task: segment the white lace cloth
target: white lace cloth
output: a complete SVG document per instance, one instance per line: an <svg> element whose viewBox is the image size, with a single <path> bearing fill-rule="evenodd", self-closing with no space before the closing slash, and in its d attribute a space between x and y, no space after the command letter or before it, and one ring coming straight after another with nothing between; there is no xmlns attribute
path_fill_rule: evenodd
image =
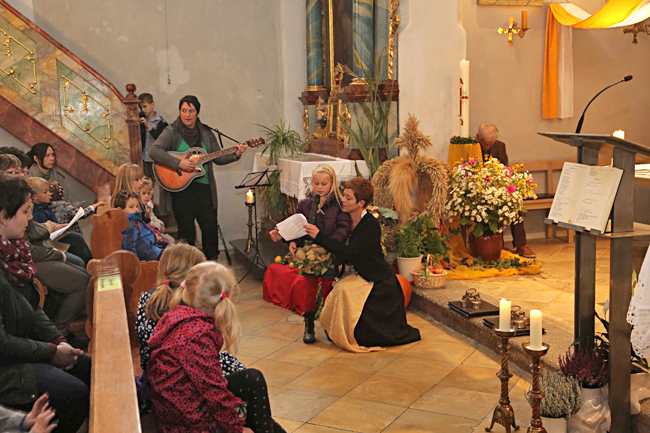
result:
<svg viewBox="0 0 650 433"><path fill-rule="evenodd" d="M627 316L627 320L633 327L631 335L631 343L634 350L637 355L643 358L650 358L650 249L648 249L638 277L638 282L630 303Z"/></svg>

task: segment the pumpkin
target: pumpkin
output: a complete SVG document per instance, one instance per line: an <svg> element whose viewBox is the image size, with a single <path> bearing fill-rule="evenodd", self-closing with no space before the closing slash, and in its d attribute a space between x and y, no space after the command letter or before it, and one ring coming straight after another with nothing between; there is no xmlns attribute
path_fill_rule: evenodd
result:
<svg viewBox="0 0 650 433"><path fill-rule="evenodd" d="M412 293L412 288L410 282L404 277L402 275L396 274L396 276L401 286L401 288L403 292L405 300L405 309L409 304L411 299Z"/></svg>

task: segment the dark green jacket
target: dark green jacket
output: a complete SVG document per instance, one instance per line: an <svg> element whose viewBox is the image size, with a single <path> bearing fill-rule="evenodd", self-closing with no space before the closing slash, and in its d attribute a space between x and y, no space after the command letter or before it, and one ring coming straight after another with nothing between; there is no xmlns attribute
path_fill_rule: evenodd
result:
<svg viewBox="0 0 650 433"><path fill-rule="evenodd" d="M50 363L56 351L54 341L63 337L38 305L39 299L38 289L32 284L22 291L11 286L4 273L0 272L0 404L10 405L25 404L34 401L37 397L37 388L32 363Z"/></svg>

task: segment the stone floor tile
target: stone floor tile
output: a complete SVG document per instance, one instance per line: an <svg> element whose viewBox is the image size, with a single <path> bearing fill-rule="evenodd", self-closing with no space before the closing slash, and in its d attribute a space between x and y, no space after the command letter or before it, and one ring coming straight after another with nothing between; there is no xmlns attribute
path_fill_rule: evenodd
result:
<svg viewBox="0 0 650 433"><path fill-rule="evenodd" d="M388 353L385 351L380 351L364 353L353 353L343 350L325 361L318 367L329 368L334 368L342 370L353 371L364 373L374 374L389 364L397 359L400 355Z"/></svg>
<svg viewBox="0 0 650 433"><path fill-rule="evenodd" d="M284 321L279 321L270 325L255 332L253 335L263 337L272 338L290 341L295 341L302 338L304 333L304 328L303 324L297 323L292 323Z"/></svg>
<svg viewBox="0 0 650 433"><path fill-rule="evenodd" d="M543 283L535 281L529 281L524 284L512 285L505 290L499 295L506 299L511 300L515 305L518 300L534 302L553 302L570 283L567 282L559 287L550 287Z"/></svg>
<svg viewBox="0 0 650 433"><path fill-rule="evenodd" d="M386 429L383 431L386 433L472 433L477 421L449 415L410 409L403 414Z"/></svg>
<svg viewBox="0 0 650 433"><path fill-rule="evenodd" d="M247 356L262 358L267 356L290 344L289 341L276 339L251 336L245 335L240 340L238 353Z"/></svg>
<svg viewBox="0 0 650 433"><path fill-rule="evenodd" d="M462 362L476 349L477 345L465 343L461 341L454 342L450 341L424 340L403 355L406 357L414 357L431 361L438 361L448 363L454 363L458 364Z"/></svg>
<svg viewBox="0 0 650 433"><path fill-rule="evenodd" d="M461 365L456 368L439 383L439 385L464 389L500 395L500 382L496 375L499 369L493 368L487 368ZM513 371L513 378L510 379L509 386L510 388L514 387L519 378Z"/></svg>
<svg viewBox="0 0 650 433"><path fill-rule="evenodd" d="M236 357L242 364L247 367L256 362L261 358L256 357L243 355L241 354L237 354Z"/></svg>
<svg viewBox="0 0 650 433"><path fill-rule="evenodd" d="M251 368L259 369L263 374L268 384L275 386L281 387L302 375L312 369L312 367L281 362L268 359L265 358L249 366Z"/></svg>
<svg viewBox="0 0 650 433"><path fill-rule="evenodd" d="M270 356L270 359L278 361L315 367L340 352L342 350L330 342L324 342L319 340L315 344L307 345L301 341L291 343L282 349Z"/></svg>
<svg viewBox="0 0 650 433"><path fill-rule="evenodd" d="M489 349L484 347L480 347L472 353L469 357L462 362L463 365L481 367L494 369L499 370L501 363L501 356Z"/></svg>
<svg viewBox="0 0 650 433"><path fill-rule="evenodd" d="M494 407L499 402L499 397L492 394L458 388L453 388L440 385L437 385L412 404L412 408L417 409L478 420L482 420Z"/></svg>
<svg viewBox="0 0 650 433"><path fill-rule="evenodd" d="M421 382L376 375L375 375L359 385L347 394L346 397L395 405L407 408L422 396L426 389L427 385Z"/></svg>
<svg viewBox="0 0 650 433"><path fill-rule="evenodd" d="M419 344L420 344L420 340L415 342L398 346L386 347L382 352L390 354L401 355L407 352Z"/></svg>
<svg viewBox="0 0 650 433"><path fill-rule="evenodd" d="M347 431L313 424L306 423L296 430L295 429L295 433L339 433Z"/></svg>
<svg viewBox="0 0 650 433"><path fill-rule="evenodd" d="M419 381L425 387L431 388L454 370L457 366L457 364L441 362L433 362L424 359L404 357L400 357L378 372L377 374L384 376L415 381Z"/></svg>
<svg viewBox="0 0 650 433"><path fill-rule="evenodd" d="M404 412L404 408L397 406L343 397L339 400L321 412L309 421L310 423L320 425L347 430L368 433L378 433L382 431Z"/></svg>
<svg viewBox="0 0 650 433"><path fill-rule="evenodd" d="M273 416L295 421L306 422L318 414L338 400L338 397L331 396L323 394L283 388L281 388L270 395L271 408Z"/></svg>
<svg viewBox="0 0 650 433"><path fill-rule="evenodd" d="M286 388L322 393L327 395L342 396L349 392L358 385L370 377L371 375L353 371L316 367L285 385Z"/></svg>
<svg viewBox="0 0 650 433"><path fill-rule="evenodd" d="M274 417L274 420L281 426L285 429L287 433L291 433L295 431L304 424L304 423L297 421L286 419Z"/></svg>

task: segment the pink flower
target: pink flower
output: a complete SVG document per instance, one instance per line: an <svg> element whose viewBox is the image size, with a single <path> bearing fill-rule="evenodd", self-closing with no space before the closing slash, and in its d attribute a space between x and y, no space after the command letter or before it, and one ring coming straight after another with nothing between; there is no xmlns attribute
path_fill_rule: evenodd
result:
<svg viewBox="0 0 650 433"><path fill-rule="evenodd" d="M461 169L463 169L467 167L468 165L468 164L466 161L464 164L463 162L460 166Z"/></svg>
<svg viewBox="0 0 650 433"><path fill-rule="evenodd" d="M485 177L484 180L486 183L489 183L490 181L491 180L489 175Z"/></svg>
<svg viewBox="0 0 650 433"><path fill-rule="evenodd" d="M465 172L464 175L464 176L466 179L469 175L469 173Z"/></svg>
<svg viewBox="0 0 650 433"><path fill-rule="evenodd" d="M504 166L504 171L506 171L506 176L509 178L513 177L512 176L512 169L510 167L506 166L505 168Z"/></svg>
<svg viewBox="0 0 650 433"><path fill-rule="evenodd" d="M512 193L516 192L516 187L514 185L509 185L507 188L507 192L510 194L514 194Z"/></svg>
<svg viewBox="0 0 650 433"><path fill-rule="evenodd" d="M473 159L472 157L469 161L468 160L469 164L474 164L478 162L478 160L475 156Z"/></svg>

